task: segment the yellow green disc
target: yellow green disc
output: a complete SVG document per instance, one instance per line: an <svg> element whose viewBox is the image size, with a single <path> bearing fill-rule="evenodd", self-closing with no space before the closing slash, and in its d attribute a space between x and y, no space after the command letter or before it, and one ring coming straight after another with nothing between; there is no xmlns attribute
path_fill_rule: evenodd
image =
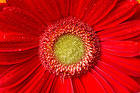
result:
<svg viewBox="0 0 140 93"><path fill-rule="evenodd" d="M73 64L79 62L84 54L84 49L85 51L83 40L82 42L81 38L78 37L73 35L62 35L64 36L60 36L54 45L54 52L56 57L61 63L66 64Z"/></svg>

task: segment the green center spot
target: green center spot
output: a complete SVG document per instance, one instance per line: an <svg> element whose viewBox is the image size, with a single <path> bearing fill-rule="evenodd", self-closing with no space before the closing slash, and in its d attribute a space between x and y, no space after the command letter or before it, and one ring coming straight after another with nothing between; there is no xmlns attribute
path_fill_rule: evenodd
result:
<svg viewBox="0 0 140 93"><path fill-rule="evenodd" d="M54 52L56 57L61 63L66 64L71 64L79 62L82 57L84 54L84 46L83 42L79 37L72 35L64 35L60 37L59 37L57 42L55 43L54 48Z"/></svg>

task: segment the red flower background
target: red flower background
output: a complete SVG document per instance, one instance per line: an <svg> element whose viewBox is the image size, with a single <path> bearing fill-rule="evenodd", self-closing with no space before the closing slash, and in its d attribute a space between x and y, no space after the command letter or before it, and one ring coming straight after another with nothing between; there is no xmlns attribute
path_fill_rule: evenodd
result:
<svg viewBox="0 0 140 93"><path fill-rule="evenodd" d="M140 57L139 59L140 53L140 10L138 2L134 0L9 0L7 5L1 5L0 18L0 93L64 93L132 93L140 91ZM67 78L62 80L61 78L52 74L45 70L40 61L38 52L39 44L39 37L43 32L42 27L46 26L68 16L73 16L88 24L93 27L97 34L100 39L101 49L101 56L96 66L85 74L77 78Z"/></svg>

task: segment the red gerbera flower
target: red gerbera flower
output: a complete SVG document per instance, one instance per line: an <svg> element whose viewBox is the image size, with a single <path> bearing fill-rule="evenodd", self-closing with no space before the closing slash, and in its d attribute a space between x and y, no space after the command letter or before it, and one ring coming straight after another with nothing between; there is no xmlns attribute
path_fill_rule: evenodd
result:
<svg viewBox="0 0 140 93"><path fill-rule="evenodd" d="M140 16L139 18L140 10L139 5L137 1L133 0L65 0L8 0L7 5L0 4L1 8L0 15L0 92L3 93L95 93L132 93L140 91L140 84L139 80L140 74L140 58L139 60L140 52Z"/></svg>

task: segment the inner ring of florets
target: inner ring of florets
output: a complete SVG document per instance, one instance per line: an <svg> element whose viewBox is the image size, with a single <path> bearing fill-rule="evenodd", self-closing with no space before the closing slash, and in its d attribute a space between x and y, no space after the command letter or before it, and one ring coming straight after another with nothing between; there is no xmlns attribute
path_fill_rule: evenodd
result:
<svg viewBox="0 0 140 93"><path fill-rule="evenodd" d="M98 40L96 35L92 28L86 24L83 23L75 18L67 18L56 22L58 23L49 26L45 29L45 33L41 36L40 43L40 55L41 61L44 67L52 73L54 73L63 77L79 76L80 75L84 73L97 62L99 51ZM57 44L57 41L64 42L66 41L60 40L61 37L65 38L67 37L73 38L70 40L76 40L82 43L80 43L82 47L81 49L78 49L76 45L74 48L76 48L76 49L73 50L78 53L83 53L79 56L74 56L66 57L68 61L67 63L65 60L63 63L61 59L59 59L59 55L56 54L57 49L55 48L56 46L61 47L59 46L64 44ZM76 57L74 58L74 62L68 62L70 61L72 61L68 59L72 59L72 58L69 57ZM61 49L61 52L63 52L63 49ZM69 55L65 55L63 56L67 56ZM83 42L83 47L82 45ZM65 48L68 49L70 48ZM67 50L70 51L72 50ZM78 52L81 51L83 52ZM76 58L76 62L75 60ZM77 51L76 50L77 48Z"/></svg>

